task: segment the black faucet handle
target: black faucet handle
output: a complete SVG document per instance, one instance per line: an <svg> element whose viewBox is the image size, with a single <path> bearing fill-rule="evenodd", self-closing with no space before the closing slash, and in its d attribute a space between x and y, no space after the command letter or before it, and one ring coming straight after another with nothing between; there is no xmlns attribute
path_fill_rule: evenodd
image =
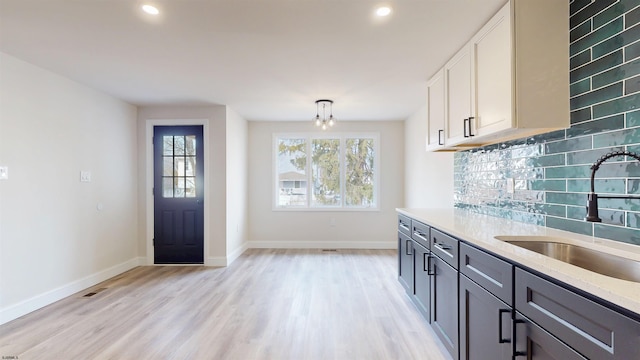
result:
<svg viewBox="0 0 640 360"><path fill-rule="evenodd" d="M585 218L586 221L593 222L601 222L603 221L599 218L598 209L598 195L595 193L590 193L588 194L587 205L587 215Z"/></svg>

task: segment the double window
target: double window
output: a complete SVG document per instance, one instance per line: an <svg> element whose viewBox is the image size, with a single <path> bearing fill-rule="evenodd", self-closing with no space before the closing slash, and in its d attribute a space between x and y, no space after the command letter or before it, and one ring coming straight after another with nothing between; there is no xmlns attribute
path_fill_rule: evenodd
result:
<svg viewBox="0 0 640 360"><path fill-rule="evenodd" d="M378 134L331 134L324 136L295 134L276 134L274 138L274 171L276 176L274 192L275 208L346 209L377 209L378 173L377 147L379 140Z"/></svg>

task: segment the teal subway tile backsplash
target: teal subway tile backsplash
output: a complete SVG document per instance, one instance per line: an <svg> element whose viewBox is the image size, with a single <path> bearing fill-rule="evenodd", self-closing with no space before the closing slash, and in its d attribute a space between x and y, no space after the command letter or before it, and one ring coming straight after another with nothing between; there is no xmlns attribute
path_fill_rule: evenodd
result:
<svg viewBox="0 0 640 360"><path fill-rule="evenodd" d="M612 146L628 144L640 143L640 128L636 127L637 128L624 129L616 131L597 134L593 136L593 145L595 148Z"/></svg>
<svg viewBox="0 0 640 360"><path fill-rule="evenodd" d="M623 82L619 82L575 97L570 100L570 104L572 108L581 108L585 107L601 102L612 99L619 98L623 93Z"/></svg>
<svg viewBox="0 0 640 360"><path fill-rule="evenodd" d="M456 153L454 157L454 198L455 206L484 214L640 245L640 200L612 199L599 198L600 213L603 223L597 224L584 221L587 194L590 190L591 165L602 156L613 151L629 151L640 152L640 0L574 0L570 2L570 112L571 128ZM595 191L602 195L640 194L640 163L632 158L619 157L609 159L600 166L595 178ZM515 185L515 193L507 193L506 188L507 178L512 178Z"/></svg>
<svg viewBox="0 0 640 360"><path fill-rule="evenodd" d="M584 79L599 73L606 70L610 69L614 66L619 65L623 63L623 51L616 51L608 55L598 59L583 66L577 67L570 71L570 82L573 83L580 80Z"/></svg>
<svg viewBox="0 0 640 360"><path fill-rule="evenodd" d="M632 95L621 97L617 99L612 100L593 106L593 116L597 118L619 113L625 112L640 108L640 94L632 94Z"/></svg>
<svg viewBox="0 0 640 360"><path fill-rule="evenodd" d="M591 2L582 1L578 1L578 6L572 6L570 1L570 18L569 21L571 30L585 21L590 20L594 16L618 1L614 0L600 0Z"/></svg>
<svg viewBox="0 0 640 360"><path fill-rule="evenodd" d="M599 88L603 86L623 79L627 79L632 76L640 74L640 61L631 61L612 68L599 74L595 75L591 78L593 88ZM620 54L621 60L623 54L621 50L617 50L615 54Z"/></svg>
<svg viewBox="0 0 640 360"><path fill-rule="evenodd" d="M636 42L624 48L624 61L629 61L636 58L640 56L640 42Z"/></svg>
<svg viewBox="0 0 640 360"><path fill-rule="evenodd" d="M610 239L637 245L640 245L640 230L635 229L626 227L612 226L601 224L594 224L594 236Z"/></svg>

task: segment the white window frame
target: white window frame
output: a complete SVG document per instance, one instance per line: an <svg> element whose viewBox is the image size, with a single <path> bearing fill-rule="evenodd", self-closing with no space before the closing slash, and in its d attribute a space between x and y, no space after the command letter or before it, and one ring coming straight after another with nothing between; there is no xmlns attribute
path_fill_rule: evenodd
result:
<svg viewBox="0 0 640 360"><path fill-rule="evenodd" d="M272 210L278 211L380 211L380 195L379 197L381 164L380 163L380 134L376 132L332 132L328 133L306 132L300 133L274 133L272 137ZM312 193L311 186L312 182L311 165L311 142L316 139L340 139L340 192L341 204L334 206L327 205L323 206L315 206L311 204ZM373 139L374 143L374 170L373 179L374 183L373 196L373 201L375 205L370 207L356 206L344 206L344 194L346 186L346 139L358 139L356 138ZM306 149L307 159L305 171L307 178L307 190L306 205L302 206L293 206L279 205L278 157L278 140L283 138L302 138L306 139Z"/></svg>

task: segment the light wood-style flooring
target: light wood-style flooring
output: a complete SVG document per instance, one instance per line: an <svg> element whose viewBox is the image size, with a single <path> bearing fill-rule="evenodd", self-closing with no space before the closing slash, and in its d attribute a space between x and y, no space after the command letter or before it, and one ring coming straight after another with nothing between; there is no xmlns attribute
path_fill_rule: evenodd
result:
<svg viewBox="0 0 640 360"><path fill-rule="evenodd" d="M247 251L227 268L187 267L182 266L138 267L79 293L6 324L0 327L0 356L27 359L395 359L448 359L429 326L414 308L397 279L397 252L390 250L339 250L334 252L317 250L252 249ZM91 297L83 297L87 292L103 289Z"/></svg>

